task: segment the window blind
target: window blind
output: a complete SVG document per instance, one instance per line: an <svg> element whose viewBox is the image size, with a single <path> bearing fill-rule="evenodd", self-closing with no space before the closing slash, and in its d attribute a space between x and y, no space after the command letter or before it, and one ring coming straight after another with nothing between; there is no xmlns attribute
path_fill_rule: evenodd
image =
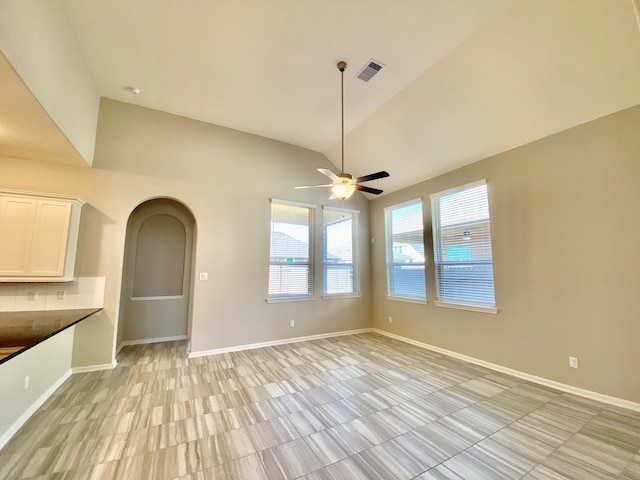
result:
<svg viewBox="0 0 640 480"><path fill-rule="evenodd" d="M313 206L282 201L272 200L271 216L269 287L269 299L282 298L308 297L314 294L313 281L312 242L313 234L312 230Z"/></svg>
<svg viewBox="0 0 640 480"><path fill-rule="evenodd" d="M353 294L358 292L358 286L355 256L355 227L358 212L349 210L324 207L323 212L323 227L324 232L323 239L323 290L325 295Z"/></svg>
<svg viewBox="0 0 640 480"><path fill-rule="evenodd" d="M437 301L448 304L490 308L495 308L495 302L492 251L489 207L486 181L483 180L454 189L432 195L431 199L433 223L434 257L436 273L436 281Z"/></svg>
<svg viewBox="0 0 640 480"><path fill-rule="evenodd" d="M426 301L425 261L422 199L418 199L395 206L385 208L385 221L387 256L387 274L388 296L420 301Z"/></svg>

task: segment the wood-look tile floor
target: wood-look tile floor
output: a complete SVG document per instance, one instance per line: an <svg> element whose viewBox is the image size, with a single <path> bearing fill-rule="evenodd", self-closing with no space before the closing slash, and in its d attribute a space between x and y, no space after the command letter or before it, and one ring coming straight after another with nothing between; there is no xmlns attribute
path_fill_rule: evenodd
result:
<svg viewBox="0 0 640 480"><path fill-rule="evenodd" d="M640 414L546 388L374 334L359 334L186 360L184 341L123 348L115 370L73 375L22 428L0 453L0 479L297 479L313 480L402 479L640 479Z"/></svg>

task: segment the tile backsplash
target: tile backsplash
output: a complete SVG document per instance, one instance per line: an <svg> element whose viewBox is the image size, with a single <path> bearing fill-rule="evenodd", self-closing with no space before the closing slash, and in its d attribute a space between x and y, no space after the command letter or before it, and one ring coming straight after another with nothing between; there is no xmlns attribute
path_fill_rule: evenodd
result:
<svg viewBox="0 0 640 480"><path fill-rule="evenodd" d="M0 283L0 311L61 310L79 308L98 308L103 306L105 283L105 277L79 277L70 282L50 283Z"/></svg>

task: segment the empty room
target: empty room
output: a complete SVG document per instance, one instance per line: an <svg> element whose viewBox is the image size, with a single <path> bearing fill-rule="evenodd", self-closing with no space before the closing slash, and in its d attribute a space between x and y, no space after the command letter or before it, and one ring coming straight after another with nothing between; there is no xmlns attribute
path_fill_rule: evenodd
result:
<svg viewBox="0 0 640 480"><path fill-rule="evenodd" d="M3 0L0 9L0 479L303 479L307 480L354 479L640 479L640 1L627 0Z"/></svg>

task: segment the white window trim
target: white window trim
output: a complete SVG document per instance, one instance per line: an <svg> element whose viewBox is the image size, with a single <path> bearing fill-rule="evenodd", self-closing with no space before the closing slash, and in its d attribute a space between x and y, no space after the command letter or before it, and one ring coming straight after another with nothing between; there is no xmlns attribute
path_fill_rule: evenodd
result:
<svg viewBox="0 0 640 480"><path fill-rule="evenodd" d="M481 179L454 187L428 195L430 196L432 213L432 228L434 256L434 264L437 270L436 241L435 237L436 231L436 219L433 210L433 201L438 199L444 196L460 192L484 185L488 185L486 179ZM471 311L490 314L497 314L498 310L497 306L490 306L472 305L459 302L449 302L440 300L436 300L434 304L439 307ZM490 204L488 205L490 217ZM494 284L494 296L495 294L495 282ZM437 288L437 278L436 280L436 290ZM492 248L493 246L493 237L492 239Z"/></svg>
<svg viewBox="0 0 640 480"><path fill-rule="evenodd" d="M417 198L388 206L383 209L385 213L390 210L392 210L405 207L416 203L420 203L424 202L422 197L417 197ZM424 204L423 206L423 212L424 210Z"/></svg>
<svg viewBox="0 0 640 480"><path fill-rule="evenodd" d="M438 192L429 195L430 199L439 198L448 195L471 189L483 185L487 185L486 179L481 179L475 181L454 187Z"/></svg>
<svg viewBox="0 0 640 480"><path fill-rule="evenodd" d="M291 206L304 207L313 209L317 209L317 205L293 201L284 200L272 198L270 200L271 204L272 203Z"/></svg>
<svg viewBox="0 0 640 480"><path fill-rule="evenodd" d="M498 314L498 309L494 307L484 307L473 305L467 305L459 303L452 303L448 302L436 301L435 304L436 306L454 309L464 310L477 312L491 314Z"/></svg>
<svg viewBox="0 0 640 480"><path fill-rule="evenodd" d="M270 297L266 298L266 302L270 304L273 303L297 302L304 301L313 301L318 299L314 294L313 296L306 296L274 297Z"/></svg>
<svg viewBox="0 0 640 480"><path fill-rule="evenodd" d="M310 233L309 256L309 265L310 273L313 279L313 293L304 295L280 296L272 296L267 295L266 303L278 303L304 301L317 300L316 292L317 288L315 280L316 271L315 266L315 243L316 215L317 205L294 201L270 198L270 204L276 204L300 207L309 208L312 213L309 223ZM270 213L270 225L273 219ZM271 266L271 262L269 258L269 267ZM271 252L269 246L269 257ZM271 230L269 235L271 236Z"/></svg>
<svg viewBox="0 0 640 480"><path fill-rule="evenodd" d="M341 212L354 214L358 214L362 213L358 210L349 209L333 207L333 206L322 205L322 210L327 210Z"/></svg>
<svg viewBox="0 0 640 480"><path fill-rule="evenodd" d="M412 303L425 305L428 304L428 300L419 298L418 297L402 296L396 296L390 295L388 294L386 298L389 300L406 302L407 303Z"/></svg>
<svg viewBox="0 0 640 480"><path fill-rule="evenodd" d="M388 270L389 264L390 247L387 234L390 232L389 217L388 212L393 210L420 203L422 207L423 223L424 221L424 210L425 208L422 196L417 198L389 206L384 208L385 230L385 264L387 288L387 299L410 303L423 304L427 304L428 300L426 292L426 277L427 265L426 250L425 253L425 260L424 264L425 270L425 297L418 297L414 296L393 294L389 292L389 274ZM423 226L423 243L424 241L424 224Z"/></svg>
<svg viewBox="0 0 640 480"><path fill-rule="evenodd" d="M353 262L353 268L354 276L353 280L354 288L354 292L330 294L324 292L325 277L322 280L322 299L347 298L357 298L361 297L360 278L360 248L358 247L359 235L359 230L358 225L359 221L359 217L351 218L353 219L352 230L352 249L354 249ZM338 212L349 213L355 216L360 214L359 210L340 208L324 205L323 204L322 211L326 210ZM325 273L324 256L324 252L323 250L322 267L322 272L323 278ZM323 214L322 223L322 234L324 237L324 216Z"/></svg>

